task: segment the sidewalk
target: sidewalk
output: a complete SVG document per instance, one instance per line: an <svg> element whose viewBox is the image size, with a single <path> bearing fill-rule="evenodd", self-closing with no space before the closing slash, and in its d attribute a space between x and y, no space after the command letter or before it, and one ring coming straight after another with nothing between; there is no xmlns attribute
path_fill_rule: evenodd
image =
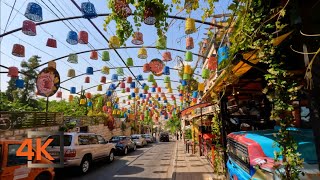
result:
<svg viewBox="0 0 320 180"><path fill-rule="evenodd" d="M185 145L183 141L176 141L176 148L177 146L176 152L176 156L174 162L174 168L172 178L172 180L207 180L224 179L224 177L218 177L217 175L213 174L213 169L210 164L206 159L199 157L200 156L195 154L193 155L185 152Z"/></svg>

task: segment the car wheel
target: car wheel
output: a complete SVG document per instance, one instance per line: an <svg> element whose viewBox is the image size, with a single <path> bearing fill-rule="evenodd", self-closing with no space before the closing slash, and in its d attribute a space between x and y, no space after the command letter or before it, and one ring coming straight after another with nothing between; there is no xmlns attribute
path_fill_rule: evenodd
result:
<svg viewBox="0 0 320 180"><path fill-rule="evenodd" d="M125 147L123 154L126 155L128 154L128 149L129 148Z"/></svg>
<svg viewBox="0 0 320 180"><path fill-rule="evenodd" d="M114 158L114 152L115 151L111 150L109 155L108 158L108 162L113 162Z"/></svg>
<svg viewBox="0 0 320 180"><path fill-rule="evenodd" d="M36 180L46 180L51 179L51 176L50 175L45 173L42 173L38 175L35 179Z"/></svg>
<svg viewBox="0 0 320 180"><path fill-rule="evenodd" d="M91 162L91 158L87 156L85 156L82 161L80 165L80 172L84 174L88 172L90 168Z"/></svg>

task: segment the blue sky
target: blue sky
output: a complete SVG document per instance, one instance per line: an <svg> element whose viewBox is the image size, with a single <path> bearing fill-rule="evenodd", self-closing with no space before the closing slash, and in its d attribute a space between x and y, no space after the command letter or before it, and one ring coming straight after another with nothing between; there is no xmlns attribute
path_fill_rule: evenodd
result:
<svg viewBox="0 0 320 180"><path fill-rule="evenodd" d="M20 68L20 64L22 60L26 60L33 55L37 55L41 57L41 63L47 62L52 59L67 55L74 52L83 51L92 49L92 47L80 44L76 45L71 45L66 42L67 33L71 30L61 21L40 26L37 26L37 36L27 36L20 31L4 37L1 41L1 59L0 64L6 66L16 66ZM7 31L21 27L23 21L27 19L24 15L25 10L29 2L35 2L41 5L43 12L43 21L58 19L49 9L50 8L62 19L62 15L54 8L58 8L65 17L76 16L81 15L81 12L73 5L71 1L61 0L35 0L31 1L17 0L6 30ZM113 67L125 66L114 51L110 50L111 61L107 63L102 61L100 57L98 61L90 60L90 53L87 53L79 55L79 64L71 64L67 62L67 58L57 61L57 69L60 75L62 81L67 79L67 73L68 69L72 68L76 70L76 74L84 73L87 67L91 66L96 70L100 69L104 66ZM64 22L75 32L82 30L89 32L89 42L96 48L108 48L108 44L98 33L86 19L78 19ZM167 47L185 50L185 37L184 28L185 22L180 20L173 20L174 24L170 28L167 33ZM78 92L82 87L87 88L95 85L100 84L100 78L103 74L98 72L90 76L92 82L86 85L84 82L85 75L61 84L61 86L68 89L72 86L76 87ZM1 27L0 32L3 33L12 7L15 0L1 0ZM154 45L157 38L155 27L142 24L141 31L144 35L144 46ZM118 50L124 60L131 56L134 61L134 65L141 66L147 61L141 59L137 58L138 49L125 49ZM194 38L195 48L191 51L194 53L199 53L198 42L207 36L205 34L207 25L196 24L199 30L190 36ZM115 23L111 22L108 27L108 33L102 30L105 17L98 17L92 20L101 30L107 38L115 34ZM25 58L21 58L11 55L12 48L14 43L19 43L25 46L26 54ZM107 8L107 0L92 0L89 2L94 3L97 13L107 13L111 11ZM226 13L227 5L231 3L231 0L223 0L215 4L215 14ZM148 62L154 58L162 59L161 54L164 50L148 49ZM1 91L5 91L7 87L7 82L9 79L6 74L0 73ZM51 48L46 46L46 40L52 36L56 39L58 48ZM142 72L142 68L130 68L135 75L142 74L146 79L148 74ZM202 12L199 10L191 13L191 17L197 19L201 19ZM170 70L171 79L179 82L177 71ZM184 53L170 51L174 60L176 56L184 57ZM162 87L162 92L167 92L162 81L157 81L158 85ZM172 67L176 66L177 62L173 61L167 63L168 66ZM70 92L63 90L63 98L67 98ZM111 69L111 73L106 77L109 81L112 75L116 71ZM172 88L176 89L179 83L171 82ZM178 14L178 16L188 17L185 11ZM125 43L129 46L134 46L131 42L131 38ZM124 71L126 76L132 76L126 68ZM104 93L109 85L105 85L100 93ZM76 0L78 5L87 0ZM178 10L174 10L170 15L176 15ZM87 91L97 93L96 88ZM39 71L47 66L43 66L36 70ZM198 57L194 56L193 65ZM201 74L201 69L197 69L197 73ZM6 69L0 68L0 71L7 71ZM172 93L179 94L175 89ZM56 99L54 94L50 99ZM128 18L132 23L132 16ZM164 0L169 4L171 1ZM172 99L167 96L169 101ZM168 19L169 23L172 20ZM205 20L210 22L210 19ZM163 79L163 76L158 78ZM152 85L146 81L147 84ZM179 101L177 96L177 103Z"/></svg>

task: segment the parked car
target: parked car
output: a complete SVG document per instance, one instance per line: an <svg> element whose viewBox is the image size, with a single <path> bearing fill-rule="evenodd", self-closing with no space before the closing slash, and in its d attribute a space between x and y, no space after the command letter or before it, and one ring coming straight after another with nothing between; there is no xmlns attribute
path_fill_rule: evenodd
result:
<svg viewBox="0 0 320 180"><path fill-rule="evenodd" d="M21 146L22 142L21 141L7 140L0 140L0 179L9 180L18 179L18 175L20 176L19 180L53 180L55 175L54 168L28 168L27 165L28 161L28 157L22 156L16 156L17 149ZM44 157L42 157L40 161L35 160L34 159L32 163L44 164L52 164L52 162ZM27 152L28 148L29 147L23 147L25 148L21 151L23 152Z"/></svg>
<svg viewBox="0 0 320 180"><path fill-rule="evenodd" d="M80 173L87 173L91 166L91 162L99 160L106 159L111 163L114 159L115 145L106 141L102 136L91 133L81 133L74 132L70 133L64 133L64 167L70 167L74 166L79 167ZM53 135L48 137L48 139L52 138L53 140L47 148L48 153L57 161L59 162L59 154L60 146L59 148L60 142L58 135Z"/></svg>
<svg viewBox="0 0 320 180"><path fill-rule="evenodd" d="M119 154L121 154L119 153L126 155L130 149L134 151L136 150L136 146L135 142L130 138L132 137L122 136L113 136L110 140L109 142L115 144L116 149L116 153Z"/></svg>
<svg viewBox="0 0 320 180"><path fill-rule="evenodd" d="M142 136L146 139L147 143L153 143L154 141L154 139L152 135L148 134L143 134Z"/></svg>
<svg viewBox="0 0 320 180"><path fill-rule="evenodd" d="M169 142L169 133L167 132L161 132L160 135L160 142Z"/></svg>
<svg viewBox="0 0 320 180"><path fill-rule="evenodd" d="M227 143L228 151L227 171L228 175L228 179L232 180L236 179L240 180L255 179L272 179L279 180L281 179L279 173L284 173L283 166L281 166L281 161L278 169L274 169L275 165L274 151L278 152L281 150L276 146L274 146L275 140L274 134L278 132L277 130L264 130L262 131L247 131L235 132L228 135ZM320 174L318 166L316 151L313 135L311 130L295 130L290 133L298 144L298 151L304 160L304 166L302 170L305 176L300 175L299 179L304 180L319 179ZM259 165L259 169L255 167Z"/></svg>
<svg viewBox="0 0 320 180"><path fill-rule="evenodd" d="M135 142L136 146L142 147L148 144L147 143L147 142L145 138L140 134L133 134L135 135L131 135L131 139Z"/></svg>

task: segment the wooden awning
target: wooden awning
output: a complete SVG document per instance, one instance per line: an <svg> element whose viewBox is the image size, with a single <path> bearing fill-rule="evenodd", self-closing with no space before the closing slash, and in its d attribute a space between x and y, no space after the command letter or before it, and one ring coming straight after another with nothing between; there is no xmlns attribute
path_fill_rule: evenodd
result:
<svg viewBox="0 0 320 180"><path fill-rule="evenodd" d="M202 108L212 105L211 103L202 103L200 104L196 104L198 105L191 106L185 109L180 112L181 114L181 116L183 116L198 108Z"/></svg>

